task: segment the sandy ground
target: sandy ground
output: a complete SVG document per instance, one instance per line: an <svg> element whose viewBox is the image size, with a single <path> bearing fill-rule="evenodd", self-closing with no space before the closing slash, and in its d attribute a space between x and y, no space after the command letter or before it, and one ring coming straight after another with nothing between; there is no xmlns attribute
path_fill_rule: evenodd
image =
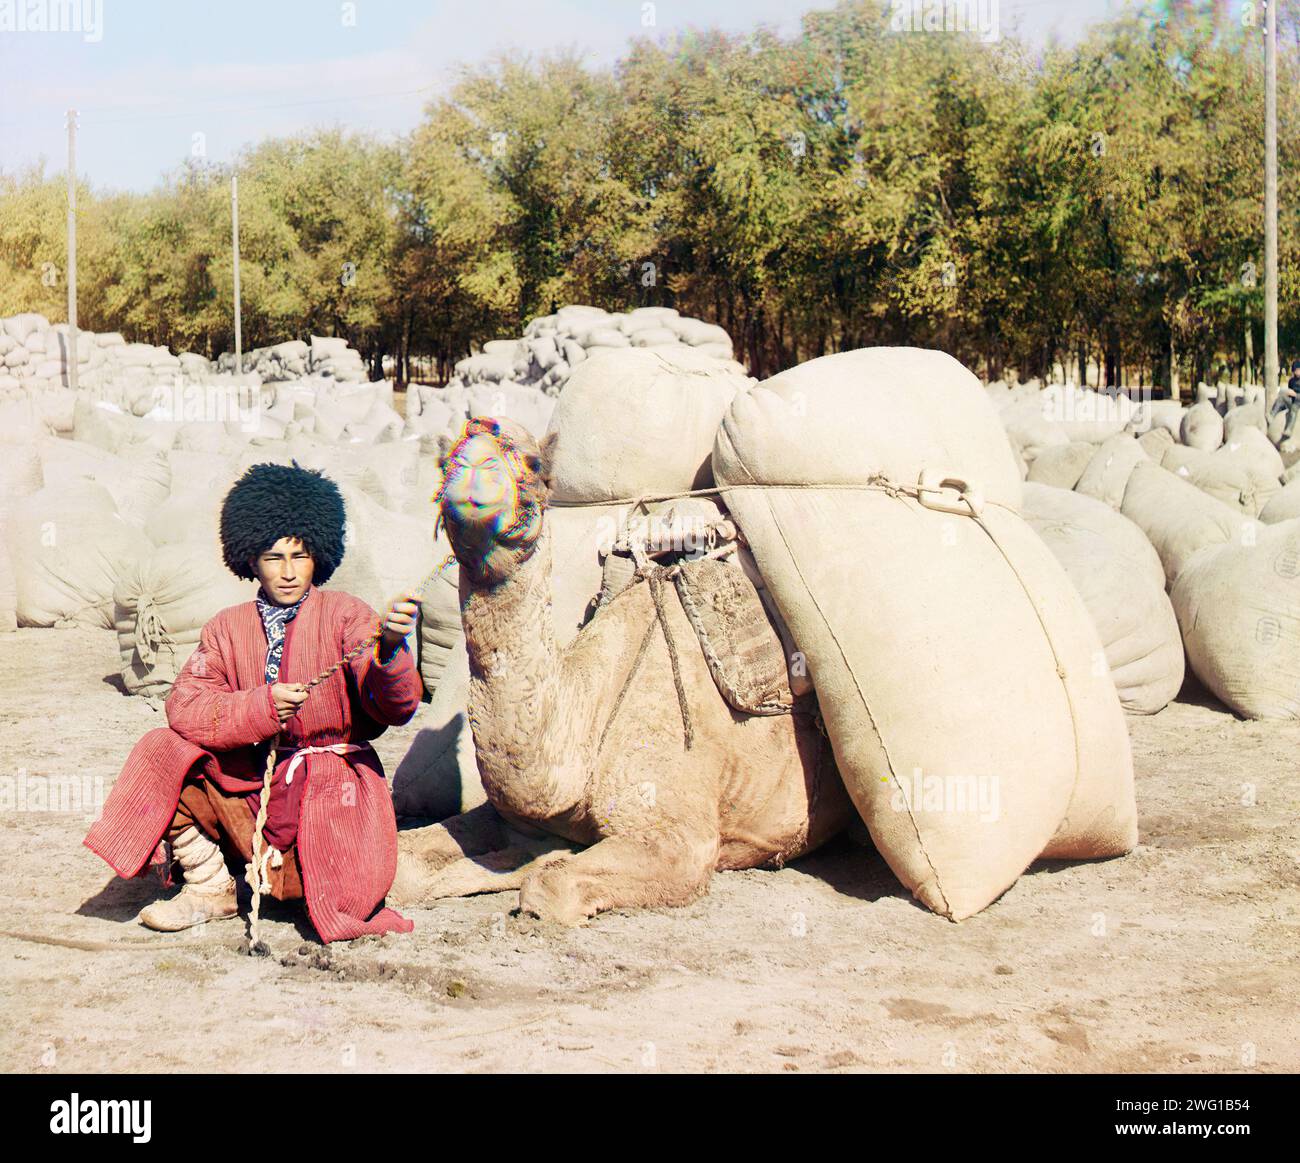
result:
<svg viewBox="0 0 1300 1163"><path fill-rule="evenodd" d="M1300 723L1243 723L1194 690L1156 717L1132 719L1143 842L1129 858L1092 864L1040 863L989 910L957 926L911 903L879 857L844 840L784 870L718 874L707 897L688 909L606 914L580 930L555 929L512 915L517 895L484 896L412 911L415 933L321 948L297 907L270 902L272 961L241 956L242 923L227 920L181 936L148 935L132 918L157 891L154 881L119 881L79 843L91 817L42 807L42 779L83 778L106 793L134 739L163 717L119 689L112 632L24 630L0 637L0 774L7 794L0 816L0 870L10 888L0 912L0 1064L8 1071L894 1071L957 1072L1294 1071L1300 1064L1294 1022L1300 930L1296 760ZM390 774L420 721L377 743Z"/></svg>

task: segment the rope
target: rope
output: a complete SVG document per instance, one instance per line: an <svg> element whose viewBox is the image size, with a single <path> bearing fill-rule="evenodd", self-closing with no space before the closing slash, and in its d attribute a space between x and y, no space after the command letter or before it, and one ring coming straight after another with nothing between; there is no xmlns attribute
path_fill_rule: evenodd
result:
<svg viewBox="0 0 1300 1163"><path fill-rule="evenodd" d="M639 670L646 655L656 627L661 629L667 646L684 734L685 748L690 751L694 742L694 729L681 671L675 638L671 629L663 603L663 581L677 572L677 567L664 567L651 564L638 570L638 579L647 580L655 607L655 617L648 624L631 667L612 708L598 742L597 755L603 748L609 731Z"/></svg>
<svg viewBox="0 0 1300 1163"><path fill-rule="evenodd" d="M547 508L580 508L631 505L633 512L642 505L699 496L715 496L733 492L756 490L820 490L881 491L892 497L907 496L919 500L923 497L920 487L901 484L881 473L875 473L866 482L842 483L799 482L780 484L751 482L712 486L698 489L588 501L548 499ZM1009 511L1019 513L1015 507L994 500L985 500L985 504L1004 508Z"/></svg>

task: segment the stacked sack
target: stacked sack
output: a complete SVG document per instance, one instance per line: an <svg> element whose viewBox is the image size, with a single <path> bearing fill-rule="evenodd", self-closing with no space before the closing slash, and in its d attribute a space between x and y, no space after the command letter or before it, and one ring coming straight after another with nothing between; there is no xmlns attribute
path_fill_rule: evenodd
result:
<svg viewBox="0 0 1300 1163"><path fill-rule="evenodd" d="M407 419L415 432L430 433L459 428L469 417L486 416L514 420L538 438L548 429L555 401L575 369L587 359L610 351L639 350L661 351L670 356L685 351L722 363L730 374L745 375L743 367L734 360L731 339L722 327L682 316L672 307L644 307L621 313L583 305L569 305L550 315L535 318L526 325L522 338L515 340L492 340L483 344L481 352L458 361L449 384L441 388L413 384L408 391Z"/></svg>
<svg viewBox="0 0 1300 1163"><path fill-rule="evenodd" d="M240 368L236 368L234 352L223 352L215 362L215 371L224 374L256 374L262 382L275 382L313 376L348 383L362 383L370 379L362 357L343 337L310 336L310 342L295 340L243 352Z"/></svg>
<svg viewBox="0 0 1300 1163"><path fill-rule="evenodd" d="M1081 858L1124 854L1137 842L1136 817L1127 729L1114 684L1094 660L1105 653L1082 600L1046 545L1022 518L1020 476L995 410L976 378L943 353L887 347L814 359L737 395L717 432L713 472L793 637L806 656L841 775L873 840L901 881L929 908L956 921L989 905L1039 856Z"/></svg>
<svg viewBox="0 0 1300 1163"><path fill-rule="evenodd" d="M51 325L45 317L35 312L0 319L0 394L18 388L27 388L39 393L68 386L70 379L71 347L68 324ZM181 359L164 346L128 342L118 333L95 333L83 330L78 332L77 353L78 386L93 390L117 382L150 384L171 382L182 369Z"/></svg>
<svg viewBox="0 0 1300 1163"><path fill-rule="evenodd" d="M1190 668L1215 696L1246 718L1300 718L1300 520L1279 511L1275 525L1251 519L1238 506L1226 504L1183 477L1144 458L1115 459L1107 499L1144 532L1160 557ZM1265 508L1265 514L1286 495L1284 490Z"/></svg>

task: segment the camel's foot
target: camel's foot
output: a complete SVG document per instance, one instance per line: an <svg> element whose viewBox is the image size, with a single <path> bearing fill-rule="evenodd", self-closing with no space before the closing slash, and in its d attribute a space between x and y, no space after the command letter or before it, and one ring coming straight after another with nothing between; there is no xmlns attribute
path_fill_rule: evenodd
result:
<svg viewBox="0 0 1300 1163"><path fill-rule="evenodd" d="M426 827L405 829L398 832L399 877L404 858L409 871L418 867L431 871L458 860L505 847L509 842L502 820L490 804L484 804L465 813Z"/></svg>
<svg viewBox="0 0 1300 1163"><path fill-rule="evenodd" d="M520 909L527 914L566 925L577 925L603 911L615 908L665 907L689 904L705 892L717 858L718 844L716 836L708 840L658 835L648 838L612 836L569 858L528 874L520 887Z"/></svg>
<svg viewBox="0 0 1300 1163"><path fill-rule="evenodd" d="M572 849L560 839L549 837L545 841L519 843L499 850L451 861L432 867L410 854L399 851L397 873L387 899L392 905L412 907L439 899L505 891L520 888L529 874L571 854Z"/></svg>
<svg viewBox="0 0 1300 1163"><path fill-rule="evenodd" d="M554 867L540 870L527 877L521 886L519 906L523 913L544 920L570 926L578 925L596 914L600 910L590 889L571 874L566 874L565 865L561 864Z"/></svg>

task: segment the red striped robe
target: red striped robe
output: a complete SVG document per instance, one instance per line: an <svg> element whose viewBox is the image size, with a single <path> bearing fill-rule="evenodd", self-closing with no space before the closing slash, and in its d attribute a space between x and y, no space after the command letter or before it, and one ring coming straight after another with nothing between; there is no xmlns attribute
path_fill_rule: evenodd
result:
<svg viewBox="0 0 1300 1163"><path fill-rule="evenodd" d="M254 601L225 609L204 625L199 646L180 673L166 703L169 727L147 732L135 746L84 843L123 877L141 873L175 814L184 778L191 773L212 779L228 792L260 792L267 744L280 728L269 686L264 680L268 641ZM324 942L414 927L389 907L377 910L391 886L396 867L396 820L379 758L370 750L343 756L321 752L303 758L293 788L302 787L297 824L298 858L309 917ZM283 730L281 748L371 740L388 727L408 722L420 703L421 683L410 653L404 646L382 665L375 648L364 652L316 688ZM365 602L343 592L315 588L288 625L279 682L308 682L378 628L379 618ZM272 808L283 794L290 752L283 750L273 781Z"/></svg>

